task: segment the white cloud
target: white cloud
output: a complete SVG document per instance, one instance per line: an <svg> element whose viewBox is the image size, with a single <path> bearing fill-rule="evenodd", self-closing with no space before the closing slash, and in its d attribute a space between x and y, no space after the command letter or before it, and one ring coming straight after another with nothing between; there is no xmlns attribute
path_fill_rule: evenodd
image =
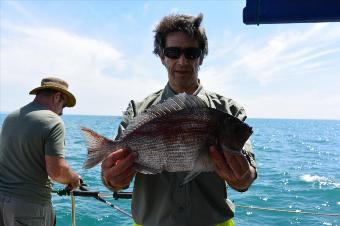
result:
<svg viewBox="0 0 340 226"><path fill-rule="evenodd" d="M289 118L321 118L340 119L340 91L339 87L340 81L340 27L334 24L313 24L304 26L299 30L295 30L290 27L275 33L271 33L266 36L250 36L251 34L234 35L230 32L224 32L225 36L218 39L218 43L210 43L212 47L210 53L202 68L201 78L210 89L235 99L245 106L250 117Z"/></svg>
<svg viewBox="0 0 340 226"><path fill-rule="evenodd" d="M271 37L269 36L256 39L249 36L237 36L234 38L227 37L224 43L228 43L226 48L217 50L215 56L212 50L213 60L221 59L218 64L222 62L224 66L220 67L218 72L220 79L230 76L244 74L252 77L262 84L265 85L283 76L292 76L305 73L304 69L313 68L331 68L336 69L337 65L333 64L333 61L325 60L325 58L331 59L335 57L340 61L340 27L333 24L317 24L301 31L295 31L289 30L283 31ZM223 59L228 59L228 61L223 62ZM217 67L213 63L211 67Z"/></svg>
<svg viewBox="0 0 340 226"><path fill-rule="evenodd" d="M147 67L140 62L135 62L127 64L123 53L116 48L107 43L81 36L55 28L45 27L27 27L15 26L7 24L2 30L6 30L7 34L1 40L1 82L1 111L11 111L21 106L31 99L27 94L30 90L39 84L42 77L52 75L60 77L68 81L70 85L70 90L74 92L78 100L77 106L73 109L66 110L66 112L71 112L86 114L115 114L120 115L122 110L124 110L128 102L132 97L140 99L156 88L161 88L164 84L160 84L162 80L151 80L144 76L137 76L147 74ZM135 75L130 75L132 71Z"/></svg>
<svg viewBox="0 0 340 226"><path fill-rule="evenodd" d="M75 73L81 66L86 66L88 70L83 76L94 74L104 68L113 64L117 69L123 69L125 65L122 55L119 51L106 43L91 39L78 36L74 34L53 28L44 28L22 27L8 26L7 28L15 34L6 36L3 39L1 47L2 54L6 57L3 58L5 70L18 71L22 74L31 69L35 68L46 73L53 72L62 72L70 73L70 76L78 77L79 75ZM8 79L17 78L16 76L9 76ZM38 77L42 75L35 75Z"/></svg>

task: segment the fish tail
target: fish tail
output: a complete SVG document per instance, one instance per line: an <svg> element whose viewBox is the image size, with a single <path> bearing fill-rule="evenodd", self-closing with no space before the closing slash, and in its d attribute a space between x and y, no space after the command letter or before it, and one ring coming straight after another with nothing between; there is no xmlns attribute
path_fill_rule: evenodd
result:
<svg viewBox="0 0 340 226"><path fill-rule="evenodd" d="M101 135L100 135L92 130L84 127L81 127L81 131L86 141L87 145L87 158L85 163L84 161L83 167L84 169L88 169L93 167L101 162L105 156L107 154L113 150L114 150L115 142Z"/></svg>

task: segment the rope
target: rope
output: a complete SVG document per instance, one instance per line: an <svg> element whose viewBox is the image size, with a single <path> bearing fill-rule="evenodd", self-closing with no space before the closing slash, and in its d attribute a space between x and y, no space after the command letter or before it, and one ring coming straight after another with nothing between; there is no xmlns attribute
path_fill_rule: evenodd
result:
<svg viewBox="0 0 340 226"><path fill-rule="evenodd" d="M75 203L75 197L72 191L71 193L71 201L72 217L72 226L76 226L76 218Z"/></svg>
<svg viewBox="0 0 340 226"><path fill-rule="evenodd" d="M297 210L289 210L281 209L269 208L253 206L235 204L236 207L251 209L264 211L279 212L295 214L317 215L320 216L336 217L340 217L340 214L334 213L328 213L312 212ZM88 195L85 191L80 191L74 194L78 196L94 196L91 193L96 193L96 195L100 196L101 197L107 197L112 198L112 196L115 200L120 199L131 199L132 193L130 192L115 192L112 194L107 194L96 192L92 192ZM57 193L60 196L66 195L70 195L70 192L69 192L62 190L54 190L53 193ZM112 205L111 203L107 205ZM126 215L128 214L123 213Z"/></svg>
<svg viewBox="0 0 340 226"><path fill-rule="evenodd" d="M245 208L260 210L266 211L279 212L291 213L298 214L305 214L314 215L325 216L340 217L340 214L326 213L312 212L297 210L287 210L281 209L267 208L252 206L240 205L236 205L236 207Z"/></svg>

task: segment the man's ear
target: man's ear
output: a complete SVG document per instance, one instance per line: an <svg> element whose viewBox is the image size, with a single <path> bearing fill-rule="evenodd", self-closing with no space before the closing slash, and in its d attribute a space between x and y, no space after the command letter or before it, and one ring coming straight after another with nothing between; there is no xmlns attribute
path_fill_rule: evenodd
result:
<svg viewBox="0 0 340 226"><path fill-rule="evenodd" d="M56 92L54 96L55 101L58 102L62 99L62 93L60 92Z"/></svg>

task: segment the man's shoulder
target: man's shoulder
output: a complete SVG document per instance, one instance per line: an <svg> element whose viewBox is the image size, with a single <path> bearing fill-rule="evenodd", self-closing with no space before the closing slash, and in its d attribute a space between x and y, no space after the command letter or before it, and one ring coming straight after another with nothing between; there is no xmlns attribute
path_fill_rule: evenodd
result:
<svg viewBox="0 0 340 226"><path fill-rule="evenodd" d="M34 125L42 127L47 128L52 128L56 126L60 127L64 127L64 123L61 117L54 112L50 110L44 108L33 106L30 107L26 109L24 108L21 109L21 118L28 122L26 123L36 124Z"/></svg>
<svg viewBox="0 0 340 226"><path fill-rule="evenodd" d="M205 91L206 93L213 102L215 104L221 105L227 107L228 107L234 103L237 102L231 98L226 97L218 93L210 91Z"/></svg>
<svg viewBox="0 0 340 226"><path fill-rule="evenodd" d="M206 90L207 97L208 95L216 109L218 109L222 111L224 111L232 115L241 119L241 120L245 120L247 116L246 117L246 113L244 107L238 103L238 102L231 98L229 98L215 92L207 91Z"/></svg>
<svg viewBox="0 0 340 226"><path fill-rule="evenodd" d="M33 122L42 123L42 124L54 122L57 123L63 123L63 121L61 117L52 111L45 108L38 107L36 106L32 103L30 103L14 111L9 113L6 117L5 120L10 121L14 121Z"/></svg>
<svg viewBox="0 0 340 226"><path fill-rule="evenodd" d="M62 118L59 115L52 111L47 109L38 109L40 110L32 111L30 114L31 117L44 119L44 121L49 122L49 121L54 122L52 121L58 122L62 122Z"/></svg>
<svg viewBox="0 0 340 226"><path fill-rule="evenodd" d="M161 89L149 95L142 100L141 101L137 101L133 100L137 113L138 112L142 111L146 109L152 105L157 104L155 103L159 102L159 97L162 95L163 89Z"/></svg>
<svg viewBox="0 0 340 226"><path fill-rule="evenodd" d="M163 89L161 89L149 95L142 100L143 101L137 102L139 103L152 102L156 100L161 95L163 91Z"/></svg>
<svg viewBox="0 0 340 226"><path fill-rule="evenodd" d="M137 100L134 99L130 101L126 110L124 111L123 116L123 121L127 121L132 118L139 114L152 105L156 103L160 96L161 96L163 89L160 90L149 95L142 100L141 101Z"/></svg>

